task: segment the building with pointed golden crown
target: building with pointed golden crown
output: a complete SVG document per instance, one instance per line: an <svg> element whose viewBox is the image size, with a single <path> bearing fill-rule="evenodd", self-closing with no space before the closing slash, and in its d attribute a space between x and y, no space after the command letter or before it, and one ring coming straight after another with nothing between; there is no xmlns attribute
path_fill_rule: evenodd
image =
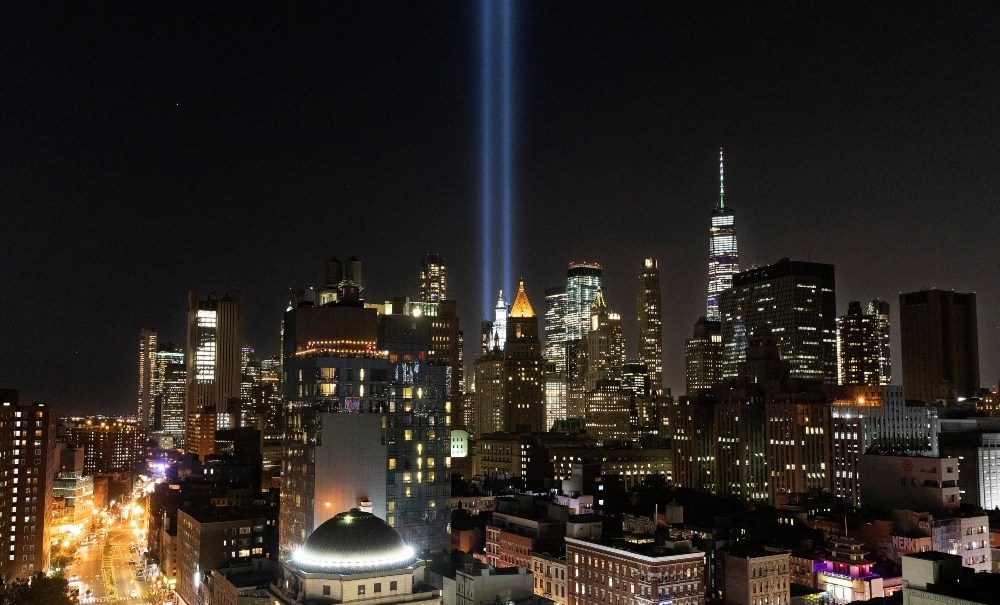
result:
<svg viewBox="0 0 1000 605"><path fill-rule="evenodd" d="M539 337L538 319L525 293L523 279L519 285L519 290L506 318L506 341L503 349L494 348L483 355L475 363L476 381L476 437L488 433L507 431L524 431L539 432L545 430L545 409L543 384L544 364Z"/></svg>

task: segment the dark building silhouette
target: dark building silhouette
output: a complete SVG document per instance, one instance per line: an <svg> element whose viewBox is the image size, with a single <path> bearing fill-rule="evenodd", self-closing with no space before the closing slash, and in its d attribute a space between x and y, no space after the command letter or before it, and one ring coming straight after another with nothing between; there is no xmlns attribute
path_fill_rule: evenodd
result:
<svg viewBox="0 0 1000 605"><path fill-rule="evenodd" d="M905 394L908 398L926 401L948 400L975 395L980 383L976 304L976 293L960 293L948 290L929 289L900 295L900 321L902 356L902 375Z"/></svg>

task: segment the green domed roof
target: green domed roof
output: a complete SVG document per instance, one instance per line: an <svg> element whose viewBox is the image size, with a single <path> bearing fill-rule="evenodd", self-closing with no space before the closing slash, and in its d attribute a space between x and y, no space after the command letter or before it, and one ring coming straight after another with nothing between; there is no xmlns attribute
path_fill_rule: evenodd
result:
<svg viewBox="0 0 1000 605"><path fill-rule="evenodd" d="M338 514L317 527L307 539L304 546L292 556L295 567L307 572L348 573L363 573L372 571L407 567L416 560L413 549L406 546L399 534L383 520L372 514L353 509Z"/></svg>

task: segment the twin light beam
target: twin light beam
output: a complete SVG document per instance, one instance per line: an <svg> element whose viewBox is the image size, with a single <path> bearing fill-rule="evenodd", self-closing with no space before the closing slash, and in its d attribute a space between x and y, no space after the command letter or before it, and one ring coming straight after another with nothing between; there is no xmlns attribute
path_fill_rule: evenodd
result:
<svg viewBox="0 0 1000 605"><path fill-rule="evenodd" d="M482 260L483 317L490 317L496 300L497 289L507 290L512 284L513 244L512 239L513 205L512 150L513 145L512 106L512 67L513 63L512 42L512 0L483 0L481 14L482 60L482 228L483 254ZM494 252L500 257L502 268L500 288L495 287ZM500 230L499 239L494 233L494 225L498 221ZM499 148L498 158L494 152ZM496 165L499 160L499 171Z"/></svg>

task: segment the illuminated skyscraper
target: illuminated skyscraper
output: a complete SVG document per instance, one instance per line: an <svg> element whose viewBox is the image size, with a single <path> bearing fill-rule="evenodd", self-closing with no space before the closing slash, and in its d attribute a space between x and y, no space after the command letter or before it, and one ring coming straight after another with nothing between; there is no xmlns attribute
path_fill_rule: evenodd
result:
<svg viewBox="0 0 1000 605"><path fill-rule="evenodd" d="M876 299L867 304L866 312L862 312L861 302L855 301L849 302L847 315L838 318L837 323L838 377L840 385L856 385L883 386L891 384L891 363L889 353L889 306L887 302Z"/></svg>
<svg viewBox="0 0 1000 605"><path fill-rule="evenodd" d="M741 362L745 361L748 345L755 341L774 341L782 360L790 364L790 377L817 380L836 385L837 380L835 275L833 265L791 260L785 258L774 264L741 272L733 278L733 287L723 292L720 300L722 341L724 348L723 378L736 377Z"/></svg>
<svg viewBox="0 0 1000 605"><path fill-rule="evenodd" d="M609 380L620 382L624 365L626 360L624 339L621 330L621 318L619 314L609 311L603 296L602 289L598 288L595 299L591 306L591 316L590 329L586 337L587 355L586 392L596 389L598 381Z"/></svg>
<svg viewBox="0 0 1000 605"><path fill-rule="evenodd" d="M686 375L686 394L695 395L698 391L710 389L722 380L723 356L723 348L721 334L721 322L708 320L702 316L695 324L692 338L686 340L685 351Z"/></svg>
<svg viewBox="0 0 1000 605"><path fill-rule="evenodd" d="M720 148L719 164L720 174L720 188L718 205L712 210L709 268L709 280L707 304L707 320L720 321L720 294L732 285L734 275L739 272L738 251L733 208L726 205L724 195L723 154Z"/></svg>
<svg viewBox="0 0 1000 605"><path fill-rule="evenodd" d="M650 389L654 392L659 392L662 388L662 343L661 298L658 263L654 258L645 258L640 273L637 300L638 334L639 357L648 369L650 381Z"/></svg>
<svg viewBox="0 0 1000 605"><path fill-rule="evenodd" d="M587 334L590 328L591 306L602 283L602 272L601 265L597 263L581 262L570 262L567 273L565 313L566 343L580 339Z"/></svg>
<svg viewBox="0 0 1000 605"><path fill-rule="evenodd" d="M162 343L156 352L152 390L154 397L156 412L149 430L160 431L172 435L177 443L182 443L184 438L186 383L186 369L184 363L184 354L171 343Z"/></svg>
<svg viewBox="0 0 1000 605"><path fill-rule="evenodd" d="M244 324L242 291L230 290L220 299L213 293L205 300L199 300L196 291L190 291L188 297L187 356L187 378L186 414L189 429L194 424L189 421L193 415L201 413L210 407L218 417L225 417L226 406L230 398L239 398L240 392ZM214 443L214 436L204 435L201 443ZM186 446L191 447L194 441L188 438ZM193 453L203 455L212 452L202 451Z"/></svg>
<svg viewBox="0 0 1000 605"><path fill-rule="evenodd" d="M421 268L420 277L420 281L421 297L424 302L440 302L446 299L446 267L444 257L437 254L429 254L424 257Z"/></svg>
<svg viewBox="0 0 1000 605"><path fill-rule="evenodd" d="M544 356L546 361L545 380L546 426L550 428L554 421L566 419L567 389L566 326L566 291L564 287L546 289L545 300L545 341Z"/></svg>
<svg viewBox="0 0 1000 605"><path fill-rule="evenodd" d="M507 317L508 309L501 290L498 296L498 300L494 312L494 320L492 324L492 328L489 345L491 349L496 348L504 351L507 334Z"/></svg>
<svg viewBox="0 0 1000 605"><path fill-rule="evenodd" d="M526 431L537 432L545 430L545 402L543 390L543 373L544 369L538 330L538 320L528 300L522 281L506 322L506 347L502 350L494 348L475 361L476 385L476 421L473 433L477 438L483 434L502 431Z"/></svg>
<svg viewBox="0 0 1000 605"><path fill-rule="evenodd" d="M565 374L566 364L566 289L562 287L546 289L545 298L545 356L548 361L555 364L555 371Z"/></svg>
<svg viewBox="0 0 1000 605"><path fill-rule="evenodd" d="M900 316L903 388L906 397L926 401L943 400L974 396L980 385L976 300L976 293L960 293L948 290L929 289L900 295Z"/></svg>
<svg viewBox="0 0 1000 605"><path fill-rule="evenodd" d="M139 355L139 382L137 416L140 426L149 429L154 425L155 405L154 381L155 367L155 354L157 350L157 332L152 329L142 328L140 332Z"/></svg>

